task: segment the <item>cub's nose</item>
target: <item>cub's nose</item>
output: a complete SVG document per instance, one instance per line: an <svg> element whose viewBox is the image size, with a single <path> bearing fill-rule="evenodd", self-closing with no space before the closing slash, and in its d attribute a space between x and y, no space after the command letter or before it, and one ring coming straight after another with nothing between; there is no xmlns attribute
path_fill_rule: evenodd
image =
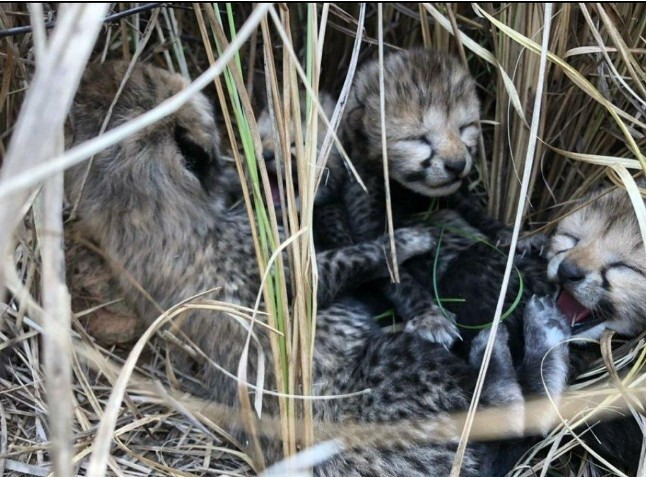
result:
<svg viewBox="0 0 647 477"><path fill-rule="evenodd" d="M558 269L558 276L560 281L564 282L568 281L573 282L577 282L582 280L585 276L585 272L580 268L572 262L562 261Z"/></svg>
<svg viewBox="0 0 647 477"><path fill-rule="evenodd" d="M445 169L453 174L457 176L461 175L464 171L466 166L466 160L452 160L445 162Z"/></svg>

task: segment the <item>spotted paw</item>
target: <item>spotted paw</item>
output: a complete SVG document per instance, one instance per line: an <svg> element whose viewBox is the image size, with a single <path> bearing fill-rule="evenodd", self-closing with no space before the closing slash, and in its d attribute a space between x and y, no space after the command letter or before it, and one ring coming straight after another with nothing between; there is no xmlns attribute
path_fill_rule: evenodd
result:
<svg viewBox="0 0 647 477"><path fill-rule="evenodd" d="M571 335L571 328L566 318L559 309L554 301L548 297L540 297L533 295L526 306L524 317L524 332L526 348L535 349L543 349L547 350L567 340Z"/></svg>
<svg viewBox="0 0 647 477"><path fill-rule="evenodd" d="M394 234L398 263L402 263L412 257L429 252L436 246L437 242L435 235L431 228L425 227L417 226L415 227L406 227L395 230ZM384 237L387 249L390 249L390 242L389 237Z"/></svg>
<svg viewBox="0 0 647 477"><path fill-rule="evenodd" d="M454 315L450 312L445 310L444 312L436 307L407 321L404 332L416 334L426 340L449 348L457 339L461 339L460 334L456 325Z"/></svg>

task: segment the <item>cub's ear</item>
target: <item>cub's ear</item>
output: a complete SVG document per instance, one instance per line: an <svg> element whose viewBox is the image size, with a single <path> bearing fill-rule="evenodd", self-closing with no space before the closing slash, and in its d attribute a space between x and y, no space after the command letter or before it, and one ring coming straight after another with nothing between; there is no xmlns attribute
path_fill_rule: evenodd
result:
<svg viewBox="0 0 647 477"><path fill-rule="evenodd" d="M74 108L72 108L69 113L64 124L64 149L66 150L70 148L74 144L75 134L75 119Z"/></svg>
<svg viewBox="0 0 647 477"><path fill-rule="evenodd" d="M348 123L351 128L354 126L356 128L359 123L360 125L363 121L365 112L365 108L362 104L357 104L347 112Z"/></svg>
<svg viewBox="0 0 647 477"><path fill-rule="evenodd" d="M646 187L646 179L645 175L641 175L636 178L635 179L636 183L638 187L644 190Z"/></svg>
<svg viewBox="0 0 647 477"><path fill-rule="evenodd" d="M176 126L174 132L175 143L183 157L183 166L199 180L203 188L208 191L211 183L218 170L220 165L220 161L218 152L214 150L207 150L192 139L189 131L181 126Z"/></svg>

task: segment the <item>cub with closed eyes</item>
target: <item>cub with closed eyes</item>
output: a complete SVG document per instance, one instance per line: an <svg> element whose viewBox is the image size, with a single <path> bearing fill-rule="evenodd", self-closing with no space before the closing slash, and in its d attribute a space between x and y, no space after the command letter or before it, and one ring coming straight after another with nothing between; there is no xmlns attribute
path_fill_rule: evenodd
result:
<svg viewBox="0 0 647 477"><path fill-rule="evenodd" d="M401 223L417 205L429 203L429 197L445 196L456 191L471 168L473 155L479 135L479 104L474 81L465 67L454 56L423 49L413 49L393 53L384 59L385 138L395 223ZM350 94L343 125L344 144L366 186L368 193L353 179L349 178L342 199L353 239L357 243L383 235L386 230L386 219L380 98L379 63L375 60L364 65L357 73L356 81ZM430 341L450 347L459 334L450 316L438 307L431 293L425 289L403 267L397 285L383 279L378 285L401 317L410 323L409 329L421 330Z"/></svg>
<svg viewBox="0 0 647 477"><path fill-rule="evenodd" d="M573 320L573 327L580 335L597 339L604 329L611 329L622 335L634 336L645 330L645 249L632 205L624 190L614 190L573 213L560 222L550 244L547 255L549 260L548 277L563 287L558 300L559 305Z"/></svg>

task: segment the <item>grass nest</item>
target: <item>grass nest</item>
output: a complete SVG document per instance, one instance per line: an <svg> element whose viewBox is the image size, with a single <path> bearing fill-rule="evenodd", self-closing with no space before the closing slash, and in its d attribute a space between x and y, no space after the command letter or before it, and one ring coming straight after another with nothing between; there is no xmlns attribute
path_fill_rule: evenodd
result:
<svg viewBox="0 0 647 477"><path fill-rule="evenodd" d="M2 319L0 330L0 475L91 475L100 460L113 475L251 475L259 471L252 454L236 447L221 427L228 411L176 392L178 382L192 380L169 365L169 344L186 346L169 328L148 329L134 360L132 345L119 328L111 344L102 346L85 321L108 310L121 314L120 303L105 302L99 293L83 294L106 278L86 273L85 282L76 284L72 313L61 297L63 248L63 199L59 173L68 165L59 140L69 100L76 89L73 70L82 73L86 55L92 64L112 59L147 62L196 80L205 70L214 73L201 84L220 109L225 148L244 170L255 169L254 124L249 112L261 110L269 94L300 96L307 90L343 94L345 79L358 64L391 50L421 45L456 54L467 65L477 81L482 107L482 137L470 186L491 216L511 225L516 221L527 231L549 232L574 201L600 186L624 187L636 198L637 215L644 229L644 202L633 179L645 171L645 4L465 4L427 3L291 5L122 3L110 7L48 4L0 4L0 155L2 159L0 248L8 250L0 283L8 289L0 308ZM610 334L601 339L603 359L570 388L591 401L588 411L579 407L525 457L513 475L619 475L611 465L564 437L590 431L575 424L590 410L613 409L603 398L620 389L642 390L643 400L628 399L630 410L644 428L645 334L609 352ZM281 282L266 291L276 299L267 311L287 330L313 310L307 302L299 303L281 317ZM287 393L296 394L310 385L300 365L312 357L306 356L281 370ZM270 233L276 222L262 207L262 186L246 200L261 233ZM305 442L312 442L312 424L306 405L280 417L287 422L303 415ZM57 71L57 61L73 68L38 83L37 71ZM287 449L295 453L298 439L285 424ZM24 100L30 93L48 115L47 121ZM304 133L305 154L315 154L308 128ZM541 71L546 81L536 106L537 78ZM305 236L294 241L306 257L310 252ZM297 273L311 273L307 263L291 263ZM216 69L218 60L233 52L226 67ZM101 423L113 415L115 424L106 432ZM307 353L278 346L275 353ZM292 211L294 224L309 225ZM123 399L110 399L116 388L123 392ZM267 260L272 250L264 250L259 259ZM517 217L518 203L524 203L523 215ZM229 304L205 301L226 310ZM298 167L310 168L307 159Z"/></svg>

